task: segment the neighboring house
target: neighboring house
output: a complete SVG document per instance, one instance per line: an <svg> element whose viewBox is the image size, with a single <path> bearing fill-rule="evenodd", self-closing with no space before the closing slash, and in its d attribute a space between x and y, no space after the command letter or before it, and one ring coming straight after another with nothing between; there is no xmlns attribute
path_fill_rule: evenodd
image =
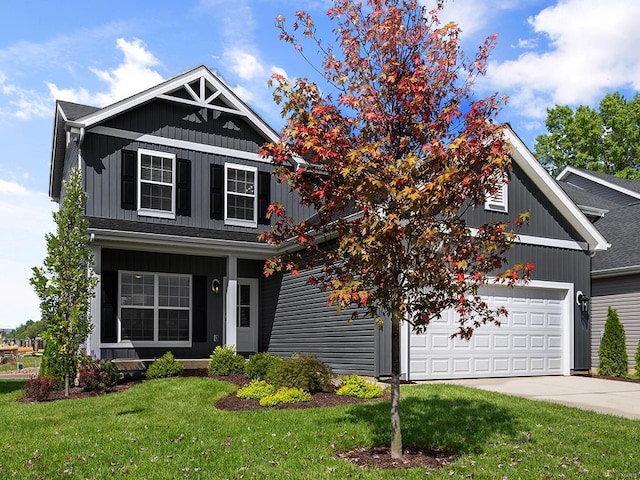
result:
<svg viewBox="0 0 640 480"><path fill-rule="evenodd" d="M280 201L295 218L307 218L314 213L301 205L295 193L271 176L272 165L257 153L261 144L279 136L214 74L203 65L127 99L101 109L59 101L56 106L49 195L58 202L64 197L62 182L72 167L81 167L88 200L85 210L99 283L91 307L94 330L87 342L87 353L100 358L153 360L169 350L179 359L206 359L216 345L231 345L244 354L265 350L285 357L295 352L317 356L338 371L380 376L390 374L390 329L378 329L369 318L348 322L351 311L337 312L326 305L326 295L307 283L309 273L262 276L263 261L277 251L257 241L256 235L270 227L264 215L269 202ZM579 290L590 296L589 273L592 253L606 248L606 241L528 151L509 127L505 128L515 166L510 181L487 205L468 214L472 226L490 220L511 221L528 209L532 216L509 255L511 262L533 262L537 265L528 287L491 287L485 292L493 305L505 304L511 313L500 328L483 326L468 343L448 338L456 329L448 312L423 335L413 335L405 325L402 372L410 379L553 374L590 369L589 328L574 298Z"/></svg>
<svg viewBox="0 0 640 480"><path fill-rule="evenodd" d="M601 233L610 241L611 246L607 251L596 254L592 261L592 297L591 301L592 367L599 367L598 353L609 306L615 308L626 331L627 351L631 368L636 368L634 357L640 336L640 180L630 180L618 178L614 176L567 166L558 177L559 184L590 219Z"/></svg>

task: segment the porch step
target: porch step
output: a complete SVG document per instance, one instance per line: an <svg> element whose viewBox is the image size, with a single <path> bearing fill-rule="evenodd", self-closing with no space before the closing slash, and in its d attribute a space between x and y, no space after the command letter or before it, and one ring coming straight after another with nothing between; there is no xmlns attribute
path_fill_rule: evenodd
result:
<svg viewBox="0 0 640 480"><path fill-rule="evenodd" d="M121 373L125 373L144 372L150 364L156 360L154 359L112 359L112 363L119 369ZM182 363L185 370L205 370L208 368L209 360L208 358L204 359L175 359Z"/></svg>

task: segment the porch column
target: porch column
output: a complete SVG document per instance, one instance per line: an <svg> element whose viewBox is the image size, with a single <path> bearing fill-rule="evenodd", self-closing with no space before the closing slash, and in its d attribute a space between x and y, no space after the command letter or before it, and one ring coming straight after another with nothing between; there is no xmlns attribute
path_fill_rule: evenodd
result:
<svg viewBox="0 0 640 480"><path fill-rule="evenodd" d="M225 344L235 347L237 346L237 270L237 257L233 256L229 256L227 259L227 272L226 305L226 339Z"/></svg>
<svg viewBox="0 0 640 480"><path fill-rule="evenodd" d="M91 298L89 311L91 318L91 325L93 325L93 329L86 340L86 354L95 358L100 358L100 350L99 346L100 342L101 318L101 287L100 283L101 279L101 247L91 244L91 250L94 258L93 267L93 274L97 281L93 297Z"/></svg>

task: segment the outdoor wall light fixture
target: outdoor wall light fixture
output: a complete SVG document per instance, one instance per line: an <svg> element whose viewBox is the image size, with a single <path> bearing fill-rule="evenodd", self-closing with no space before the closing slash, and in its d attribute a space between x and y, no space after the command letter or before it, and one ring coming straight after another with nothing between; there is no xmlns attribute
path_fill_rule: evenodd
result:
<svg viewBox="0 0 640 480"><path fill-rule="evenodd" d="M211 289L214 294L219 294L220 292L220 282L218 279L214 279L212 280Z"/></svg>
<svg viewBox="0 0 640 480"><path fill-rule="evenodd" d="M587 312L590 299L590 298L585 295L580 291L578 291L576 295L576 304L579 305L582 312Z"/></svg>

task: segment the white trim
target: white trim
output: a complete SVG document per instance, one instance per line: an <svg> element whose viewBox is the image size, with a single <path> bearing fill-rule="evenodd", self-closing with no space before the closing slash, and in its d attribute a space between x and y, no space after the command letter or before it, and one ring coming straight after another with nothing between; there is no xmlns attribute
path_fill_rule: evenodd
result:
<svg viewBox="0 0 640 480"><path fill-rule="evenodd" d="M138 270L119 270L118 273L117 325L117 342L113 348L154 347L181 347L192 348L193 319L193 276L189 274L162 272L153 272ZM146 308L154 311L154 326L153 330L154 340L122 340L121 335L122 335L121 314L122 306L121 302L122 294L121 290L122 286L122 273L127 274L141 274L154 276L154 307L144 307L132 305L131 308ZM189 278L189 307L171 307L180 310L187 310L189 313L189 339L186 341L162 341L158 339L159 333L159 310L161 309L158 303L159 293L159 276L176 276ZM100 348L108 348L102 344Z"/></svg>
<svg viewBox="0 0 640 480"><path fill-rule="evenodd" d="M590 251L603 251L610 247L606 240L556 182L542 166L519 138L513 131L510 126L506 125L503 130L505 139L511 146L510 152L513 159L535 183L542 192L576 230L588 242Z"/></svg>
<svg viewBox="0 0 640 480"><path fill-rule="evenodd" d="M137 212L139 216L145 216L163 218L175 219L176 215L176 179L177 175L176 166L176 154L140 148L137 152ZM171 187L171 211L142 207L142 183L159 185L164 186L169 186L168 183L142 179L142 155L170 159L172 163L171 178L172 178Z"/></svg>
<svg viewBox="0 0 640 480"><path fill-rule="evenodd" d="M225 311L224 315L225 321L225 345L237 346L237 286L238 282L237 273L237 256L229 256L227 259L227 275L225 283Z"/></svg>
<svg viewBox="0 0 640 480"><path fill-rule="evenodd" d="M571 240L567 240L550 238L527 235L518 235L515 240L516 243L526 244L540 246L545 246L561 248L573 250L581 250L588 251L588 245L584 242L579 242Z"/></svg>
<svg viewBox="0 0 640 480"><path fill-rule="evenodd" d="M94 242L104 247L125 248L136 250L145 250L149 251L179 253L209 256L217 256L235 254L241 250L243 254L243 258L264 260L283 251L265 243L191 237L141 232L126 232L115 230L90 228L89 233L94 234Z"/></svg>
<svg viewBox="0 0 640 480"><path fill-rule="evenodd" d="M167 138L154 135L146 134L118 129L110 127L96 126L89 131L96 134L125 139L169 147L194 151L238 158L264 163L271 163L270 159L263 157L256 153L238 150L188 141Z"/></svg>
<svg viewBox="0 0 640 480"><path fill-rule="evenodd" d="M571 174L577 175L611 189L640 200L640 193L638 193L595 176L571 166L566 166L564 169L556 178L561 181L566 181L565 179Z"/></svg>
<svg viewBox="0 0 640 480"><path fill-rule="evenodd" d="M228 102L242 114L271 141L276 142L279 138L278 134L270 127L240 99L236 96L230 88L219 79L205 66L201 65L189 71L135 95L80 118L76 122L87 127L91 127L125 111L136 107L152 100L160 95L173 92L194 81L202 78L207 80L215 90L221 90Z"/></svg>
<svg viewBox="0 0 640 480"><path fill-rule="evenodd" d="M588 251L588 245L584 242L579 242L572 240L567 240L545 237L541 237L530 235L519 234L513 241L513 243L553 247L573 250ZM471 235L476 236L478 231L477 228L469 228Z"/></svg>
<svg viewBox="0 0 640 480"><path fill-rule="evenodd" d="M198 100L190 100L178 97L162 94L164 95L158 95L157 99L158 98L188 105L195 106L199 106L199 107L237 115L242 116L246 116L245 112L240 111L236 109L214 105ZM185 87L189 87L186 84Z"/></svg>
<svg viewBox="0 0 640 480"><path fill-rule="evenodd" d="M603 217L607 214L610 210L587 206L578 204L577 206L578 206L585 215Z"/></svg>
<svg viewBox="0 0 640 480"><path fill-rule="evenodd" d="M258 194L257 190L258 186L258 171L256 167L229 163L225 163L224 168L224 221L225 225L238 226L257 228L257 216L258 218L257 210L258 206L257 201ZM253 173L253 195L240 193L241 192L228 192L228 173L229 169L246 171ZM234 195L247 198L253 197L253 220L247 220L230 217L228 216L229 202L229 195Z"/></svg>

